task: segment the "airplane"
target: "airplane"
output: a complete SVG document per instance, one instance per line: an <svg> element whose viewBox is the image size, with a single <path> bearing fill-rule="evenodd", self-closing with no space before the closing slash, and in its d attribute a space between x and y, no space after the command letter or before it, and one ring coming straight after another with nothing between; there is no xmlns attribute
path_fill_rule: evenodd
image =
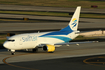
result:
<svg viewBox="0 0 105 70"><path fill-rule="evenodd" d="M73 43L68 42L72 40L75 38L79 35L80 31L77 30L78 28L79 17L81 8L81 6L78 6L75 11L75 12L72 17L70 22L69 22L68 26L58 31L45 32L31 33L20 34L9 37L8 37L7 41L4 42L3 46L11 51L12 56L13 55L15 54L15 50L33 49L33 51L37 52L35 51L37 51L39 47L42 47L44 51L50 52L54 52L55 50L56 45L69 44L77 44L75 43L77 42Z"/></svg>

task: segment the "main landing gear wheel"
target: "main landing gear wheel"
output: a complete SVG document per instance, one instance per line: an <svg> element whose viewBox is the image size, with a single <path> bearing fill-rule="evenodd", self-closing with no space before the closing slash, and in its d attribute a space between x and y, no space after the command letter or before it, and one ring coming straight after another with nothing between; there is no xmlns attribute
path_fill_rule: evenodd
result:
<svg viewBox="0 0 105 70"><path fill-rule="evenodd" d="M16 52L11 52L11 55L14 55L15 53Z"/></svg>
<svg viewBox="0 0 105 70"><path fill-rule="evenodd" d="M38 52L38 47L37 47L32 50L34 53Z"/></svg>

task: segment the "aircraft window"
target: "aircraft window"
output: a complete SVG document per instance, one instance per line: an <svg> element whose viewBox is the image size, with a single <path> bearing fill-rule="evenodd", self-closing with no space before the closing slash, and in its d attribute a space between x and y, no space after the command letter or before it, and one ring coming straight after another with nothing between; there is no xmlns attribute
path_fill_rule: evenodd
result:
<svg viewBox="0 0 105 70"><path fill-rule="evenodd" d="M9 41L14 42L16 40L6 40Z"/></svg>

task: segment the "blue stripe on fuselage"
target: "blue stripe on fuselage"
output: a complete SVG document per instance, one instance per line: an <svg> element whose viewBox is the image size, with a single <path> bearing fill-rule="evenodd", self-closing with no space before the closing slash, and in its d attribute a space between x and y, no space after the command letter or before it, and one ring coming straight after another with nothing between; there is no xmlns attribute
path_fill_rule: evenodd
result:
<svg viewBox="0 0 105 70"><path fill-rule="evenodd" d="M53 38L59 39L65 42L65 43L71 41L72 39L67 37L61 36L44 36L42 37Z"/></svg>
<svg viewBox="0 0 105 70"><path fill-rule="evenodd" d="M56 32L52 32L39 36L40 37L51 35L67 35L72 32L68 31L64 32L60 31L54 31Z"/></svg>
<svg viewBox="0 0 105 70"><path fill-rule="evenodd" d="M65 42L68 42L72 40L73 39L67 38L69 37L59 36L54 36L57 35L67 35L73 32L73 31L70 27L69 25L63 29L59 31L51 32L40 36L38 37L42 37L53 38L59 39Z"/></svg>
<svg viewBox="0 0 105 70"><path fill-rule="evenodd" d="M40 37L51 35L68 35L68 34L73 32L73 29L72 31L69 25L63 29L59 31L52 32L39 36Z"/></svg>

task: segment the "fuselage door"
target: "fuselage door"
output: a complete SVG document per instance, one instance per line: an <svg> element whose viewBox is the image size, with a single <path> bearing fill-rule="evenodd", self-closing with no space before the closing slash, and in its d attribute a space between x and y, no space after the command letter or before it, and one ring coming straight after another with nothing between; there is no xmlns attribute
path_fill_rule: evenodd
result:
<svg viewBox="0 0 105 70"><path fill-rule="evenodd" d="M23 43L23 41L21 37L19 39L19 45L22 45Z"/></svg>

